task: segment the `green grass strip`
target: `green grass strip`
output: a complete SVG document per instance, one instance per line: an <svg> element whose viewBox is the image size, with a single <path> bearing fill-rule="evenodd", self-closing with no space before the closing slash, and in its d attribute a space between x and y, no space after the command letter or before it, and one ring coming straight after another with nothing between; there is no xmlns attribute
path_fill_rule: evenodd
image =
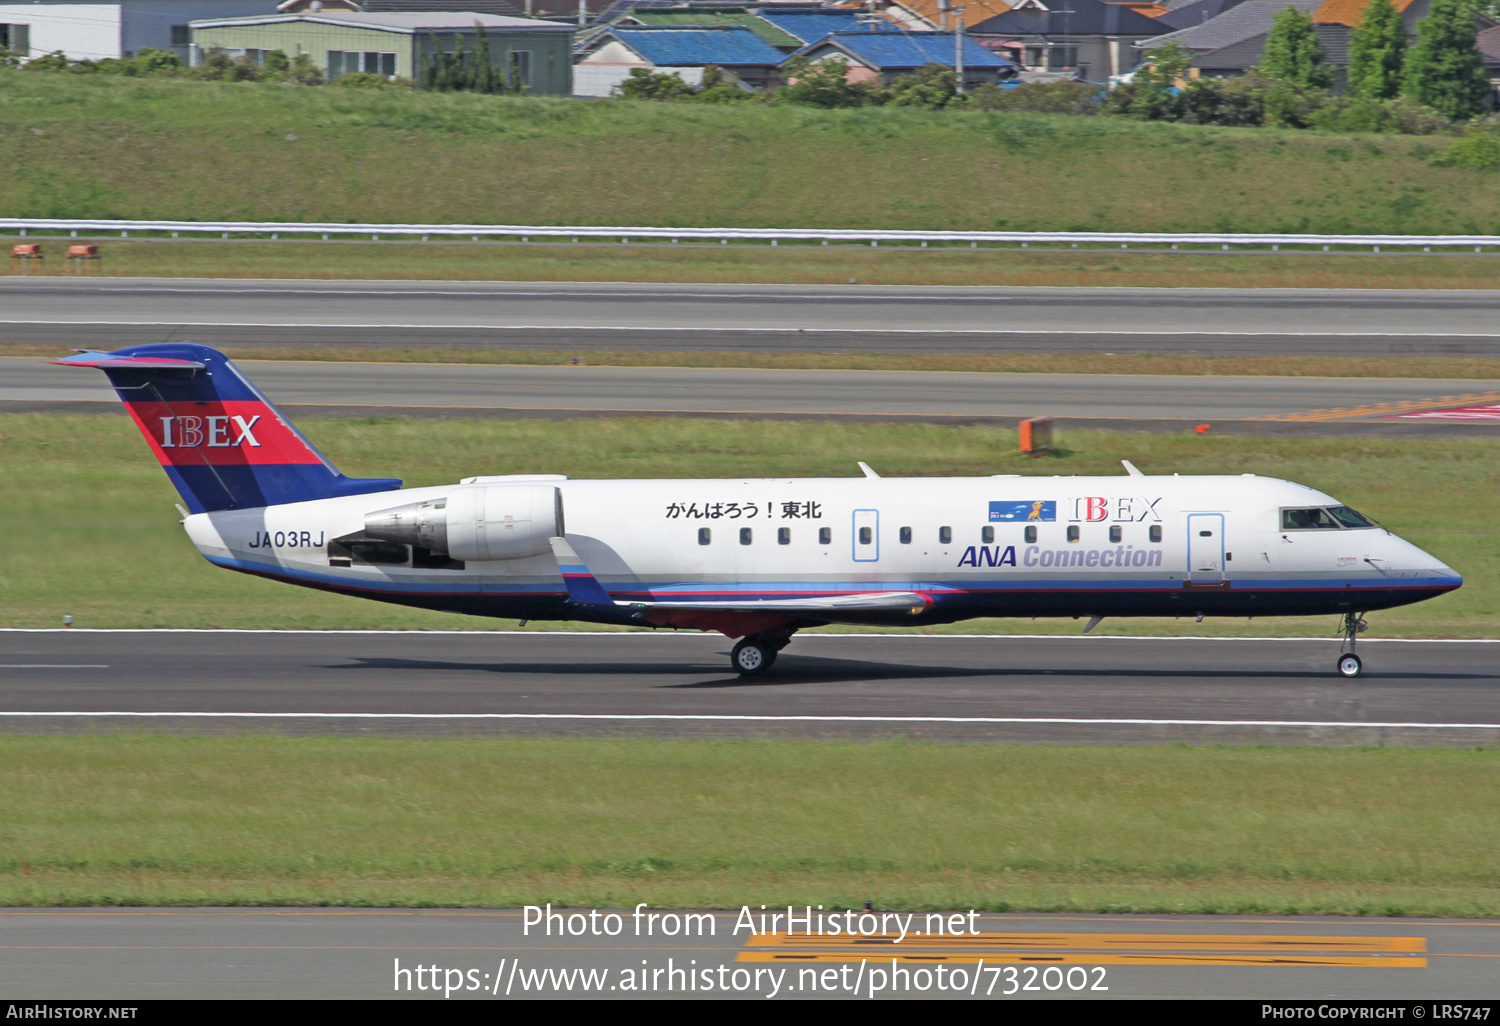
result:
<svg viewBox="0 0 1500 1026"><path fill-rule="evenodd" d="M432 740L12 736L0 740L0 903L13 905L150 904L516 905L734 907L744 904L1036 910L1500 916L1500 751L1431 749L945 746L898 743L683 742L567 740Z"/></svg>

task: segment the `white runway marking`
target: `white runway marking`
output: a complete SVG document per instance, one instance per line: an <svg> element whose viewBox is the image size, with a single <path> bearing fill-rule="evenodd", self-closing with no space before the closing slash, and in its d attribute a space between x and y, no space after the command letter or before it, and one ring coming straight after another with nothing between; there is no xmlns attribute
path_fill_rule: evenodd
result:
<svg viewBox="0 0 1500 1026"><path fill-rule="evenodd" d="M1456 723L1361 721L1200 720L1186 719L1017 717L922 717L809 715L577 714L517 713L440 714L418 713L243 712L29 711L25 712L0 712L0 718L89 718L112 717L144 718L325 719L444 721L500 721L523 720L720 722L914 724L1135 726L1278 727L1289 728L1385 728L1389 729L1500 730L1500 723Z"/></svg>
<svg viewBox="0 0 1500 1026"><path fill-rule="evenodd" d="M1350 332L1183 330L1019 329L839 328L788 326L698 327L670 325L623 325L491 324L456 322L437 324L380 323L323 321L308 322L257 321L253 322L208 321L126 321L74 320L61 317L44 320L0 320L0 325L66 325L95 326L283 328L303 329L344 328L420 330L461 329L523 331L674 332L733 332L821 334L1030 336L1175 336L1337 338L1462 338L1498 339L1500 334L1469 332Z"/></svg>
<svg viewBox="0 0 1500 1026"><path fill-rule="evenodd" d="M24 668L29 669L38 668L43 669L108 668L109 664L0 664L0 669L19 669Z"/></svg>
<svg viewBox="0 0 1500 1026"><path fill-rule="evenodd" d="M279 629L143 628L74 628L0 628L0 633L119 634L274 634L342 636L347 635L515 637L586 637L702 639L709 636L701 634L665 633L642 630L622 631L416 630L351 629L347 630ZM1338 640L1338 636L1313 637L1149 636L1078 635L916 634L864 634L856 633L818 634L804 633L797 636L796 641L853 639L886 640L993 640L1000 642L1019 640L1051 640L1124 641L1322 643ZM1500 639L1445 639L1363 638L1360 644L1500 644Z"/></svg>

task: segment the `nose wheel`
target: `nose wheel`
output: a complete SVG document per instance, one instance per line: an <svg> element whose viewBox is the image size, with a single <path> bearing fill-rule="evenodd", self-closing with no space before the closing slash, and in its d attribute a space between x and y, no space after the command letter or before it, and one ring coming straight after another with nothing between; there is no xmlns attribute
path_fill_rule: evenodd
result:
<svg viewBox="0 0 1500 1026"><path fill-rule="evenodd" d="M1369 628L1361 613L1345 613L1342 623L1344 641L1337 664L1337 671L1342 678L1351 679L1361 676L1363 671L1361 659L1354 651L1358 634L1363 633ZM1349 651L1342 651L1345 647Z"/></svg>

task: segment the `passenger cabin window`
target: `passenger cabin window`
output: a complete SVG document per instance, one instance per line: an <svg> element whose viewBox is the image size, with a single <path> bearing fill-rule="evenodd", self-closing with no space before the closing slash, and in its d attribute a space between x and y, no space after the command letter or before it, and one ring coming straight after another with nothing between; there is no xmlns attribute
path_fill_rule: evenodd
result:
<svg viewBox="0 0 1500 1026"><path fill-rule="evenodd" d="M1149 540L1154 543L1160 543L1162 539L1162 530L1161 525L1151 525L1149 529Z"/></svg>
<svg viewBox="0 0 1500 1026"><path fill-rule="evenodd" d="M1326 529L1338 530L1340 524L1327 510L1320 508L1308 508L1306 509L1282 509L1281 514L1281 527L1282 531L1293 530Z"/></svg>
<svg viewBox="0 0 1500 1026"><path fill-rule="evenodd" d="M1080 529L1078 525L1070 525L1067 529L1067 542L1078 542L1080 538Z"/></svg>
<svg viewBox="0 0 1500 1026"><path fill-rule="evenodd" d="M981 539L984 544L994 543L995 531L992 526L984 526L981 531Z"/></svg>
<svg viewBox="0 0 1500 1026"><path fill-rule="evenodd" d="M777 541L779 545L786 545L790 544L791 538L791 533L790 528L782 527L778 529Z"/></svg>
<svg viewBox="0 0 1500 1026"><path fill-rule="evenodd" d="M827 545L831 544L832 534L831 528L825 527L819 529L818 538L820 545Z"/></svg>
<svg viewBox="0 0 1500 1026"><path fill-rule="evenodd" d="M753 537L751 528L746 527L739 530L739 543L743 546L751 545Z"/></svg>
<svg viewBox="0 0 1500 1026"><path fill-rule="evenodd" d="M1038 536L1038 531L1036 526L1026 526L1024 530L1024 540L1028 543L1036 543Z"/></svg>
<svg viewBox="0 0 1500 1026"><path fill-rule="evenodd" d="M858 530L858 540L860 545L868 545L872 543L872 529L869 527L860 527Z"/></svg>
<svg viewBox="0 0 1500 1026"><path fill-rule="evenodd" d="M704 527L698 530L698 544L702 546L708 546L711 542L711 528Z"/></svg>
<svg viewBox="0 0 1500 1026"><path fill-rule="evenodd" d="M940 544L950 544L952 540L952 529L948 526L944 526L939 528L938 536Z"/></svg>
<svg viewBox="0 0 1500 1026"><path fill-rule="evenodd" d="M1109 540L1113 543L1119 543L1122 539L1122 528L1118 525L1114 525L1109 528Z"/></svg>
<svg viewBox="0 0 1500 1026"><path fill-rule="evenodd" d="M912 539L912 529L909 527L901 527L899 530L899 540L901 544L910 544Z"/></svg>

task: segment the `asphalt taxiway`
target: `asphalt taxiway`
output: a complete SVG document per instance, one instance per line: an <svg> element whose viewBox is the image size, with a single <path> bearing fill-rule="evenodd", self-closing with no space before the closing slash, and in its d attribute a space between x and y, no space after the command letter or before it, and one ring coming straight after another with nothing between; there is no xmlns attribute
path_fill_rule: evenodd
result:
<svg viewBox="0 0 1500 1026"><path fill-rule="evenodd" d="M1469 745L1500 742L1500 664L1495 643L1362 641L1366 675L1351 681L1335 676L1338 640L1248 640L800 634L762 677L741 678L729 670L727 638L684 632L377 632L58 631L0 631L0 732L88 732L119 729L206 733L261 731L300 735L885 738L1024 743L1167 743L1176 742Z"/></svg>
<svg viewBox="0 0 1500 1026"><path fill-rule="evenodd" d="M1393 432L1448 430L1472 433L1500 423L1500 381L1352 378L1025 374L642 367L541 366L253 361L242 367L271 400L295 415L394 415L428 417L477 417L639 415L890 420L918 420L941 423L998 422L1045 414L1075 424L1192 426L1202 421L1266 433L1316 425L1319 431L1347 424ZM120 413L118 399L101 373L55 366L38 358L0 358L0 410ZM1401 419L1422 411L1489 404L1496 408L1489 421L1418 421Z"/></svg>
<svg viewBox="0 0 1500 1026"><path fill-rule="evenodd" d="M11 277L0 280L0 343L38 343L90 347L186 340L212 345L421 346L551 349L729 350L893 353L1134 352L1242 355L1395 356L1500 356L1500 292L1487 290L1205 289L642 284Z"/></svg>
<svg viewBox="0 0 1500 1026"><path fill-rule="evenodd" d="M1315 1001L1322 999L1481 1001L1494 997L1494 961L1500 957L1500 922L1419 919L1202 916L992 915L941 917L942 934L924 914L838 918L863 936L796 935L751 933L736 912L693 915L652 908L656 920L636 920L630 909L585 910L570 923L585 934L558 936L577 910L563 909L550 937L521 910L198 909L0 909L0 995L14 999L324 998L506 1001L534 997L606 998L943 998L1007 1000L1094 1000L1169 997Z"/></svg>

